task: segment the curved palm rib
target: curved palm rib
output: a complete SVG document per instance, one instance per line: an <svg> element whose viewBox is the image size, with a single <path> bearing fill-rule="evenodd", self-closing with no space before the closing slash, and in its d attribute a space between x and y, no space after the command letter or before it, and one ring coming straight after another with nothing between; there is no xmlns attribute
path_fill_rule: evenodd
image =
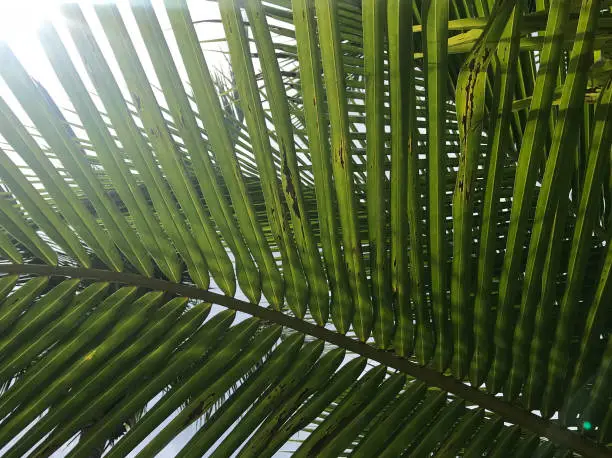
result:
<svg viewBox="0 0 612 458"><path fill-rule="evenodd" d="M21 379L18 372L10 372L18 382L0 398L0 413L14 412L0 426L0 446L6 446L15 432L26 425L49 405L55 406L30 433L11 446L9 456L20 456L58 423L63 423L62 416L87 401L90 410L82 414L81 423L76 419L62 427L62 437L58 431L40 446L42 455L46 455L66 441L86 422L100 415L119 394L130 386L128 380L149 379L147 375L171 355L170 366L159 375L166 384L178 375L192 381L195 385L176 386L186 393L205 388L205 381L200 374L214 374L229 366L232 357L240 352L229 343L252 349L246 343L250 338L227 337L223 343L218 341L218 330L211 335L195 331L208 312L208 306L200 313L193 309L181 316L187 298L202 300L253 316L265 323L276 323L328 343L379 363L378 370L388 367L496 413L503 418L551 440L558 444L592 456L606 456L605 450L576 434L442 374L361 342L280 312L192 286L153 279L138 275L93 269L57 267L38 265L0 265L0 271L74 278L59 285L71 286L71 290L63 293L62 305L83 304L76 337L70 334L58 339L63 344L41 360L42 369ZM137 388L127 411L136 410L166 385L160 382L152 382L152 387ZM136 446L160 422L175 409L177 405L158 417L151 426L113 452L113 457ZM216 369L192 364L210 347L219 353ZM206 337L199 350L184 352L175 350L184 340L189 335ZM108 283L131 285L122 288L105 300L100 310L87 319L87 308L96 307L104 297ZM36 397L20 404L26 398L24 390L32 394L52 373L56 382ZM66 319L57 314L38 318L42 325L55 326ZM228 326L234 317L223 312L211 320L215 327L223 323ZM74 296L79 280L97 280L90 288ZM16 348L8 354L21 355L21 361L29 354L16 349L28 344L15 342ZM248 356L255 359L235 373L236 380L258 360L256 356ZM42 296L44 301L57 300L50 297L61 293L57 287ZM135 287L153 290L140 297L134 297ZM239 324L233 333L243 333L250 320ZM207 409L201 408L181 429L194 421ZM177 297L164 305L162 292ZM111 391L101 390L109 381L109 377L114 377ZM111 410L106 415L114 416L113 425L120 419L119 413ZM107 334L103 340L92 339L97 333ZM60 363L75 358L72 368ZM160 441L169 441L174 435L166 433ZM437 407L444 405L445 396L438 399ZM74 387L69 391L58 390L59 386ZM65 408L56 406L62 399L67 403ZM186 365L178 361L191 361L191 370ZM134 370L128 360L140 364ZM400 434L394 448L401 447ZM171 343L158 340L165 335ZM432 447L442 445L429 439ZM249 327L250 336L258 327ZM18 289L13 295L22 295L22 289ZM125 349L114 356L114 349ZM91 339L82 341L81 333ZM168 331L175 321L175 331ZM34 297L29 294L26 306ZM95 402L90 401L92 396L100 398ZM125 373L126 381L118 376ZM177 399L187 398L185 393ZM97 297L89 298L94 291ZM291 387L286 396L294 391Z"/></svg>

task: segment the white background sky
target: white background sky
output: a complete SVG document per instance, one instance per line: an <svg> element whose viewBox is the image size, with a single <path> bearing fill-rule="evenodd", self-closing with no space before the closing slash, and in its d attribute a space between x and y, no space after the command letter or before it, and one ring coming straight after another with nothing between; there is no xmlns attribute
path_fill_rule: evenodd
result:
<svg viewBox="0 0 612 458"><path fill-rule="evenodd" d="M63 26L64 22L59 9L62 3L68 3L68 0L0 0L0 40L6 41L29 73L43 85L61 108L70 107L70 103L49 62L38 40L37 29L42 22L50 21L54 24L86 85L94 93L94 89L86 75L68 33ZM120 85L125 97L129 100L129 94L123 81L109 45L93 10L93 3L102 3L106 0L75 0L81 5L85 16ZM118 5L127 28L133 38L134 45L140 56L143 56L142 63L152 83L159 86L134 19L127 0L112 0ZM183 80L187 79L163 5L163 0L151 0L155 9L162 28L167 35L168 44L177 64L178 70ZM216 3L202 0L188 0L190 11L194 21L220 18ZM225 58L219 50L226 49L219 43L204 44L206 58L210 68L224 68ZM201 40L209 40L223 37L223 29L221 24L197 24L196 29ZM17 110L16 103L0 77L0 96L4 97ZM16 113L23 121L27 120L25 113Z"/></svg>

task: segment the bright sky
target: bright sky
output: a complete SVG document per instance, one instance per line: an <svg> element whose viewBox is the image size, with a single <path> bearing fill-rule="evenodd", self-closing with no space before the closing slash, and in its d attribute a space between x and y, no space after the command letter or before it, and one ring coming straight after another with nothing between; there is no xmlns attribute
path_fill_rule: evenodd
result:
<svg viewBox="0 0 612 458"><path fill-rule="evenodd" d="M94 88L80 63L78 54L66 29L59 10L62 3L67 3L69 0L0 0L0 40L6 41L29 73L45 87L61 108L71 108L69 101L50 64L38 40L37 29L44 21L50 21L54 24L88 89L95 93ZM83 12L127 99L129 96L110 48L93 8L93 3L100 3L106 0L77 0L82 6ZM127 28L133 38L134 44L152 84L159 86L128 3L126 0L118 0L117 3ZM162 28L167 34L167 41L174 56L180 74L185 82L187 78L170 27L162 0L152 0L156 12ZM216 3L202 0L188 0L190 11L194 21L205 19L220 19ZM219 51L224 48L218 43L205 44L207 62L211 68L223 68L225 63L224 55ZM217 39L223 36L222 24L197 24L196 29L201 40ZM16 113L26 124L31 125L27 117L20 109L5 84L0 77L0 95L15 109Z"/></svg>

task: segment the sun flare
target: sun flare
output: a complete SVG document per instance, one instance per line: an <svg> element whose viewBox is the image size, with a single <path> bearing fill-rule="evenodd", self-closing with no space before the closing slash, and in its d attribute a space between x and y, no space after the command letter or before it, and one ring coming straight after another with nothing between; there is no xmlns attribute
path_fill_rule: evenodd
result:
<svg viewBox="0 0 612 458"><path fill-rule="evenodd" d="M36 35L36 31L39 25L45 20L51 19L55 14L60 0L0 0L0 40L11 42L30 38Z"/></svg>

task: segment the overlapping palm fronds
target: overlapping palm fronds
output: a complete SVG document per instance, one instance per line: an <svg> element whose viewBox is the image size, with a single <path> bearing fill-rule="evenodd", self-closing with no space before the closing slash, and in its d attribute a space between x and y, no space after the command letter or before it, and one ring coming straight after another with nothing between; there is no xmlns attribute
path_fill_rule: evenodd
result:
<svg viewBox="0 0 612 458"><path fill-rule="evenodd" d="M219 12L228 64L227 77L210 71L197 30L210 23L191 16L186 0L133 0L129 4L63 5L64 21L42 25L39 40L68 98L62 101L29 75L8 45L0 42L0 74L11 96L0 102L0 455L45 457L57 452L72 456L155 456L187 430L192 431L177 456L270 456L286 450L298 456L610 456L612 436L612 213L612 54L612 14L607 1L439 0L220 0L210 6Z"/></svg>

